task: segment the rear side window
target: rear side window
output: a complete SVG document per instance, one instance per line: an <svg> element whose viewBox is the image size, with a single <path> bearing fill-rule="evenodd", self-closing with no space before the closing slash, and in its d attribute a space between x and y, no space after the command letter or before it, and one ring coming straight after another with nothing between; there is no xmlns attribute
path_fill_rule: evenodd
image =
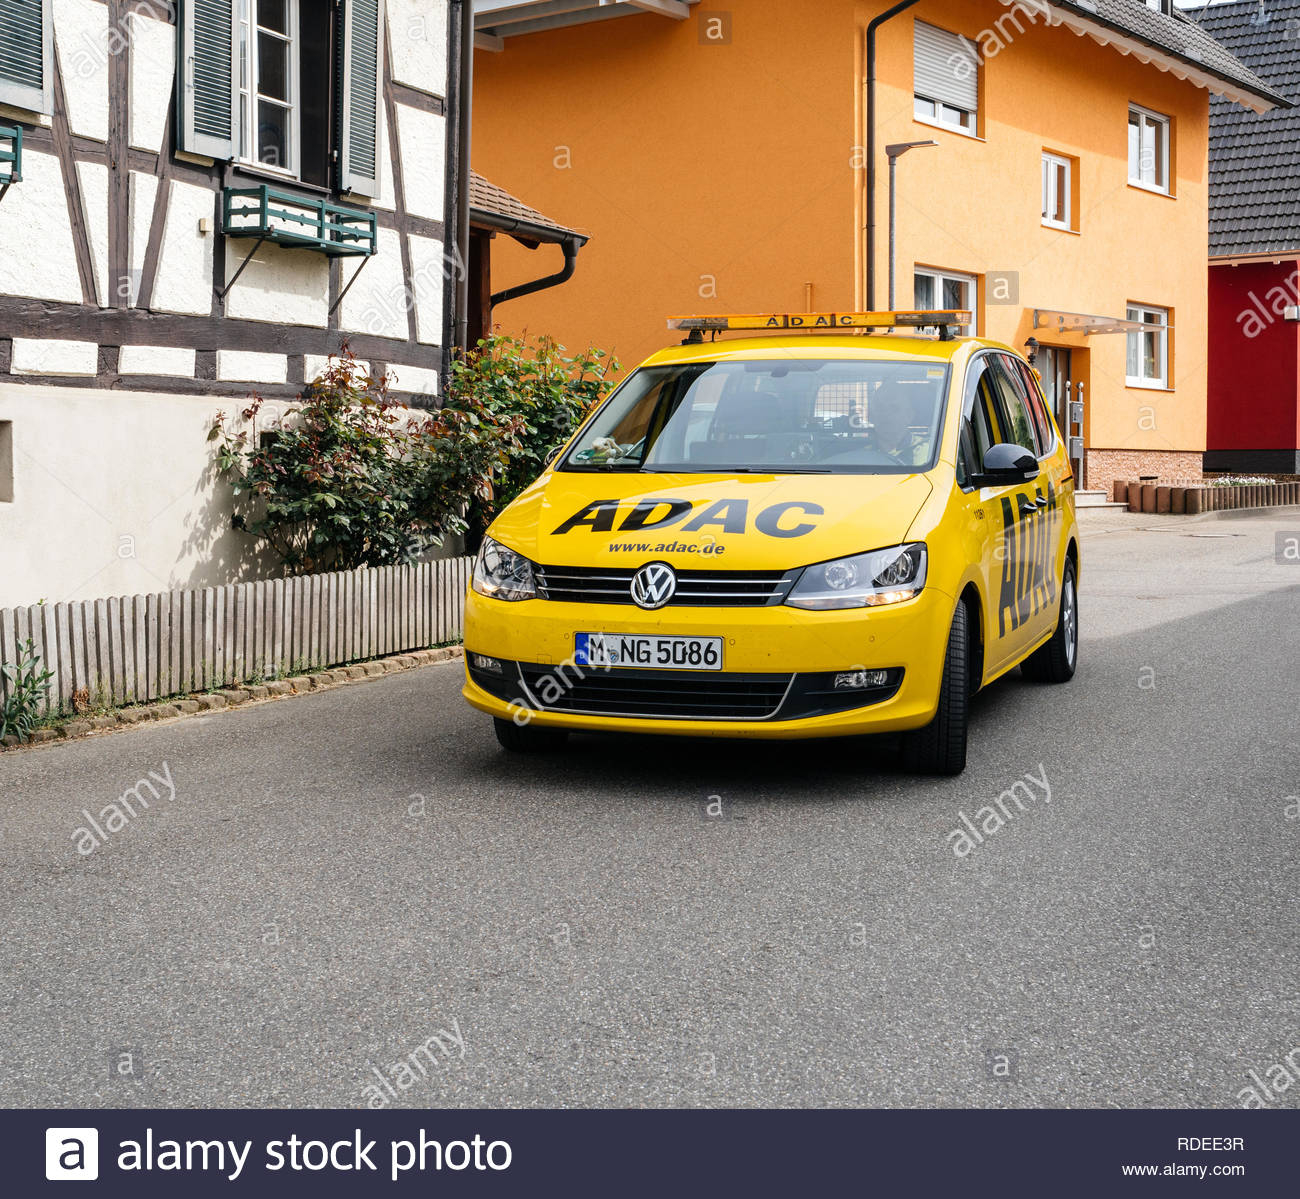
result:
<svg viewBox="0 0 1300 1199"><path fill-rule="evenodd" d="M1028 398L1031 416L1039 439L1039 456L1045 455L1051 448L1054 441L1054 430L1044 402L1039 381L1032 369L1027 363L1019 359L1009 359L1023 380Z"/></svg>
<svg viewBox="0 0 1300 1199"><path fill-rule="evenodd" d="M1022 446L1037 456L1041 453L1029 407L1029 402L1024 383L1012 363L999 354L994 360L992 372L1000 402L1000 410L1004 418L1002 422L1006 441Z"/></svg>

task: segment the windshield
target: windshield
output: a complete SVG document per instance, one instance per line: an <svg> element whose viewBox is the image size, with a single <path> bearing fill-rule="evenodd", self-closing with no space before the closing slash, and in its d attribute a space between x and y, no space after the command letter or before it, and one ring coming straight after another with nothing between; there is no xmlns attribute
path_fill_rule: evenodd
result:
<svg viewBox="0 0 1300 1199"><path fill-rule="evenodd" d="M936 456L948 372L945 364L872 360L785 359L688 363L639 369L614 393L583 432L559 469L601 471L816 473L910 473L929 468Z"/></svg>

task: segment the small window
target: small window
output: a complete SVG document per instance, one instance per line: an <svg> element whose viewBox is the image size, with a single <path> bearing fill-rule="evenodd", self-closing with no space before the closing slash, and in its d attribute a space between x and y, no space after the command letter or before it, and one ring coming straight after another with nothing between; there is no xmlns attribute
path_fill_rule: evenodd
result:
<svg viewBox="0 0 1300 1199"><path fill-rule="evenodd" d="M914 115L922 121L972 134L977 134L980 59L976 44L958 35L917 20L914 25Z"/></svg>
<svg viewBox="0 0 1300 1199"><path fill-rule="evenodd" d="M914 275L914 307L919 310L968 310L974 313L977 295L976 280L974 276L926 268L917 268ZM959 326L956 331L959 336L975 336L974 325Z"/></svg>
<svg viewBox="0 0 1300 1199"><path fill-rule="evenodd" d="M1045 151L1042 156L1042 223L1046 226L1067 230L1072 229L1072 186L1073 164L1070 158Z"/></svg>
<svg viewBox="0 0 1300 1199"><path fill-rule="evenodd" d="M1134 185L1168 194L1170 190L1169 175L1170 145L1170 118L1130 104L1128 122L1129 182Z"/></svg>
<svg viewBox="0 0 1300 1199"><path fill-rule="evenodd" d="M12 421L0 421L0 503L12 503L14 499L14 462L13 425Z"/></svg>
<svg viewBox="0 0 1300 1199"><path fill-rule="evenodd" d="M1134 387L1165 388L1169 387L1169 310L1143 305L1128 305L1127 320L1141 322L1146 328L1127 332L1126 372L1128 385Z"/></svg>

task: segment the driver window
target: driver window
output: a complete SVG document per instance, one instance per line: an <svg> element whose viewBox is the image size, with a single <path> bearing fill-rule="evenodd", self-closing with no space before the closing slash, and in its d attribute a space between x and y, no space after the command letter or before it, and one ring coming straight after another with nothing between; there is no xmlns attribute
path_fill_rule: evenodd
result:
<svg viewBox="0 0 1300 1199"><path fill-rule="evenodd" d="M997 417L997 402L990 359L986 357L977 360L970 369L963 407L963 416L960 434L961 452L959 483L964 484L970 475L978 472L989 448L999 440L999 429Z"/></svg>

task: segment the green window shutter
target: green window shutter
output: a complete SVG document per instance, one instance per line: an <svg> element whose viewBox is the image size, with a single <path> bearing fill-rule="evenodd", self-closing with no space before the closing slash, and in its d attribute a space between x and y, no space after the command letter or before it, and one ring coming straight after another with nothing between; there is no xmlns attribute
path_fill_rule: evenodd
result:
<svg viewBox="0 0 1300 1199"><path fill-rule="evenodd" d="M0 0L0 102L31 111L46 113L52 110L52 40L50 11L52 0Z"/></svg>
<svg viewBox="0 0 1300 1199"><path fill-rule="evenodd" d="M179 67L178 72L178 149L219 160L235 158L237 131L235 120L237 84L234 72L237 59L237 0L183 0L178 6Z"/></svg>
<svg viewBox="0 0 1300 1199"><path fill-rule="evenodd" d="M373 197L378 194L382 150L379 140L384 17L383 0L345 0L342 47L343 86L340 184L342 189Z"/></svg>

